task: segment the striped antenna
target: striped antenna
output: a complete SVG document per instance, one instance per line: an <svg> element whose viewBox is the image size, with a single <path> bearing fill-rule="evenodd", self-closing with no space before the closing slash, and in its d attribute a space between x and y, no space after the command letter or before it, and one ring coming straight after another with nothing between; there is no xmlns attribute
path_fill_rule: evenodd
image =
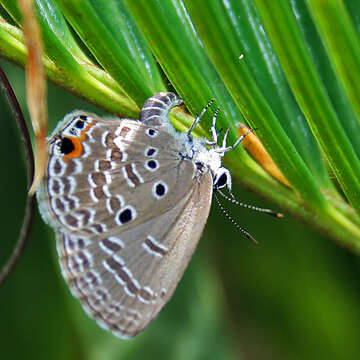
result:
<svg viewBox="0 0 360 360"><path fill-rule="evenodd" d="M217 196L216 192L214 192L214 195L217 203L220 209L228 220L245 236L256 244L258 243L256 239L253 237L238 224L230 215L224 208L220 202Z"/></svg>
<svg viewBox="0 0 360 360"><path fill-rule="evenodd" d="M275 212L274 211L270 209L262 208L251 205L244 203L238 201L233 197L228 196L218 189L217 190L224 198L230 202L235 204L258 212L265 213L278 218L282 218L285 216L281 213Z"/></svg>

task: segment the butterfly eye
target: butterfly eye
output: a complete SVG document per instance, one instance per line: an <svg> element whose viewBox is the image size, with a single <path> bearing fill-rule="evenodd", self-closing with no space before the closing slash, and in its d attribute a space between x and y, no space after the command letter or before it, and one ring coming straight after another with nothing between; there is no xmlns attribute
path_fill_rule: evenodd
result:
<svg viewBox="0 0 360 360"><path fill-rule="evenodd" d="M218 179L215 185L216 185L217 188L224 188L222 187L226 186L227 182L227 174L225 173L223 173Z"/></svg>
<svg viewBox="0 0 360 360"><path fill-rule="evenodd" d="M227 188L229 192L231 192L232 182L231 176L229 170L223 167L220 167L216 172L215 174L214 181L213 189L215 190L220 189L225 187Z"/></svg>
<svg viewBox="0 0 360 360"><path fill-rule="evenodd" d="M198 171L202 173L204 172L204 167L205 167L203 163L199 162L196 162L195 164Z"/></svg>

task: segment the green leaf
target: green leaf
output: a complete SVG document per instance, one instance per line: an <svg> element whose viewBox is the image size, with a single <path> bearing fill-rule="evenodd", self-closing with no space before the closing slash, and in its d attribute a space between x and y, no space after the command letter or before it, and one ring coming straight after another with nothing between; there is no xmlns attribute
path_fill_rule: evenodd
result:
<svg viewBox="0 0 360 360"><path fill-rule="evenodd" d="M319 32L331 63L348 99L356 118L360 119L360 101L358 95L360 91L360 74L358 70L360 66L360 41L344 4L335 0L324 1L314 0L307 0L305 1L313 20Z"/></svg>
<svg viewBox="0 0 360 360"><path fill-rule="evenodd" d="M255 0L257 7L264 21L265 28L268 33L293 93L309 124L315 136L325 153L335 175L348 199L357 212L360 213L360 162L343 128L331 103L320 77L317 72L300 31L289 3L281 2L271 2ZM286 27L287 31L282 30Z"/></svg>
<svg viewBox="0 0 360 360"><path fill-rule="evenodd" d="M111 33L113 26L109 29L103 21L100 15L89 1L81 0L73 1L71 0L67 1L57 1L57 3L64 13L66 17L98 62L121 86L129 97L138 103L144 102L152 93L150 89L142 77L135 62L132 61L123 48L125 44L123 44L114 35L120 35ZM100 32L102 40L99 42L97 36ZM127 34L127 27L122 27L125 31L125 37Z"/></svg>
<svg viewBox="0 0 360 360"><path fill-rule="evenodd" d="M303 2L295 1L291 4L276 2L252 1L221 1L197 2L176 0L161 2L155 0L123 1L84 0L70 1L36 0L37 7L46 47L45 65L49 78L58 84L113 112L136 118L143 101L154 92L166 90L157 65L160 65L169 82L183 98L188 109L194 116L213 96L221 107L218 126L230 129L229 139L231 143L237 139L238 121L245 122L257 128L256 132L277 165L291 184L292 189L286 188L275 180L240 146L228 154L225 161L238 181L264 195L315 225L332 233L334 237L357 249L360 245L359 219L349 204L343 201L331 180L332 176L323 157L324 152L344 192L354 209L358 210L359 186L359 162L354 150L358 142L355 131L358 127L355 115L347 104L353 100L347 98L338 79L338 71L332 67L317 33L312 36L307 30L315 27ZM26 54L20 31L3 20L0 24L1 52L8 58L24 65ZM170 116L176 127L184 131L190 126L191 118L179 109ZM21 23L15 2L2 0L3 4L17 23ZM196 131L197 135L206 136L210 118L208 114ZM75 39L63 15L79 37ZM284 24L294 31L283 32ZM266 34L259 29L264 23ZM348 20L343 32L350 27ZM322 61L320 68L315 60ZM341 14L347 14L343 8Z"/></svg>
<svg viewBox="0 0 360 360"><path fill-rule="evenodd" d="M270 107L259 88L246 63L238 61L236 52L241 52L237 45L239 41L230 27L228 20L218 3L214 2L209 5L201 2L194 2L188 1L186 3L194 23L217 70L232 96L243 113L247 114L246 118L252 127L258 129L257 133L289 181L302 195L305 200L312 206L324 209L326 204L321 192L299 154ZM217 13L217 27L213 27L212 20ZM221 43L220 38L224 35L227 41ZM233 11L234 17L238 14Z"/></svg>
<svg viewBox="0 0 360 360"><path fill-rule="evenodd" d="M277 181L241 146L225 155L224 163L232 173L235 196L246 203L257 203L248 188L272 201L274 207L288 212L282 221L250 214L226 204L227 215L256 237L260 245L248 244L231 226L227 226L225 217L214 207L198 250L173 299L144 333L129 342L124 342L103 331L84 314L79 303L72 298L60 276L56 276L46 244L54 251L53 234L38 220L24 261L0 295L1 308L6 309L0 330L4 358L128 359L147 358L196 359L259 358L334 359L357 359L360 322L358 279L358 258L336 244L347 247L357 254L360 250L359 181L360 136L358 88L360 69L360 29L359 0L330 1L310 0L210 0L206 1L176 0L36 0L36 7L45 45L44 64L48 78L58 86L112 113L136 119L146 98L158 91L176 91L184 100L184 106L173 110L170 117L177 130L186 131L197 113L214 97L216 102L196 130L197 136L208 136L212 112L220 105L219 129L230 129L229 145L238 139L238 122L252 126L271 157L291 184L290 189ZM25 191L23 166L10 116L4 116L0 124L3 137L0 154L3 167L9 175L0 177L3 205L0 209L4 250L0 252L0 264L4 263L18 231ZM21 27L22 20L15 0L0 0L0 55L21 66L25 65L27 53ZM52 120L72 108L90 108L85 104L49 84L49 112ZM14 83L22 104L25 85L22 72L17 72ZM2 62L10 74L18 69ZM324 235L309 230L309 224ZM298 224L289 214L304 222Z"/></svg>

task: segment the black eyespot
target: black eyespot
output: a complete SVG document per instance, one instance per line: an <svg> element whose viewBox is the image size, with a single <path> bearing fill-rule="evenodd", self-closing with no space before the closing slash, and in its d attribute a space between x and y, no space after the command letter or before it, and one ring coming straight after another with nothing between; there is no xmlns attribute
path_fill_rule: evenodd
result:
<svg viewBox="0 0 360 360"><path fill-rule="evenodd" d="M119 214L119 219L122 224L123 224L132 220L132 211L130 209L126 209Z"/></svg>
<svg viewBox="0 0 360 360"><path fill-rule="evenodd" d="M158 168L157 167L157 163L153 160L151 160L147 162L148 167L152 169Z"/></svg>
<svg viewBox="0 0 360 360"><path fill-rule="evenodd" d="M81 120L79 120L75 123L75 127L79 129L83 129L85 124L85 122Z"/></svg>
<svg viewBox="0 0 360 360"><path fill-rule="evenodd" d="M156 135L156 131L153 129L148 129L148 132L147 132L149 136L155 136Z"/></svg>
<svg viewBox="0 0 360 360"><path fill-rule="evenodd" d="M147 156L151 156L154 155L155 151L156 153L156 149L152 148L148 149L148 150L146 154Z"/></svg>
<svg viewBox="0 0 360 360"><path fill-rule="evenodd" d="M70 131L71 134L75 136L77 136L78 135L76 130L73 128L71 128Z"/></svg>
<svg viewBox="0 0 360 360"><path fill-rule="evenodd" d="M64 137L61 141L60 145L60 149L61 153L65 154L66 155L72 152L75 148L75 147L71 139Z"/></svg>
<svg viewBox="0 0 360 360"><path fill-rule="evenodd" d="M219 188L220 188L224 187L227 183L227 176L224 172L220 177L216 183L216 187Z"/></svg>
<svg viewBox="0 0 360 360"><path fill-rule="evenodd" d="M155 191L158 196L163 196L165 193L165 186L162 184L160 183L156 185Z"/></svg>

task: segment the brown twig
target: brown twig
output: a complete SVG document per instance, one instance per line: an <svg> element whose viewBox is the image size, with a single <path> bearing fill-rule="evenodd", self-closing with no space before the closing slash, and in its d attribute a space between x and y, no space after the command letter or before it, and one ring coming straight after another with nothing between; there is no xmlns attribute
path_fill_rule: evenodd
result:
<svg viewBox="0 0 360 360"><path fill-rule="evenodd" d="M0 67L0 85L5 94L13 114L19 130L24 147L27 170L27 174L28 188L30 188L34 174L34 158L29 134L22 111L10 84L3 70ZM17 263L27 242L32 222L35 199L34 195L28 195L25 210L23 222L17 243L9 259L0 272L0 285L3 284Z"/></svg>

